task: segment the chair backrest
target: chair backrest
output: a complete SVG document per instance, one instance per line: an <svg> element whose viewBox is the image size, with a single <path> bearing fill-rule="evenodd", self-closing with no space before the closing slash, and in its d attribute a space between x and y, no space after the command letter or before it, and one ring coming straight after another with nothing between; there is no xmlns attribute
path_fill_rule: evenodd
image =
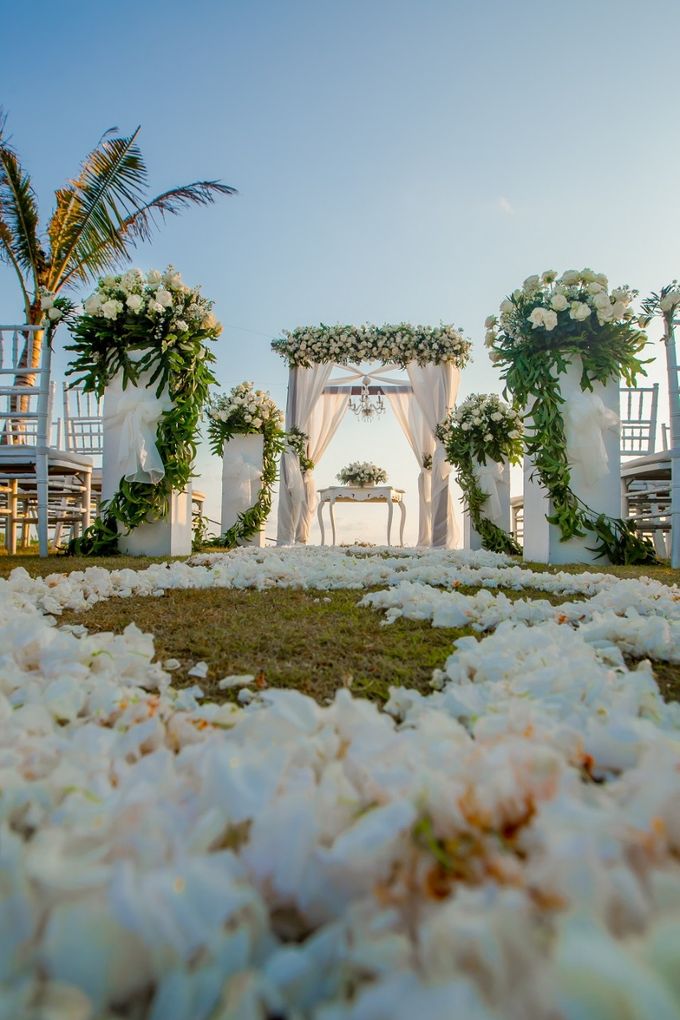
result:
<svg viewBox="0 0 680 1020"><path fill-rule="evenodd" d="M103 440L102 399L92 392L85 392L81 386L73 385L69 387L65 381L63 387L63 412L65 445L67 450L91 456L102 455Z"/></svg>
<svg viewBox="0 0 680 1020"><path fill-rule="evenodd" d="M621 425L620 452L622 457L639 457L655 452L658 407L659 383L649 387L631 388L620 388L620 415Z"/></svg>
<svg viewBox="0 0 680 1020"><path fill-rule="evenodd" d="M9 448L19 446L30 446L46 452L51 424L50 377L51 351L41 326L21 325L0 325L0 456L3 450L10 454Z"/></svg>

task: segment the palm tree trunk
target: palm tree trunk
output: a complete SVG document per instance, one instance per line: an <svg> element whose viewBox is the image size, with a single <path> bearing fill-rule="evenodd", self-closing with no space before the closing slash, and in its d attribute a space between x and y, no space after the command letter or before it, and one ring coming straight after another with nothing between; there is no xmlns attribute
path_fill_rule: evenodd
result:
<svg viewBox="0 0 680 1020"><path fill-rule="evenodd" d="M45 340L44 329L33 332L27 333L24 347L17 368L39 368L43 344ZM0 438L0 445L8 445L8 430L15 437L25 431L25 424L20 417L29 410L30 402L30 397L16 394L10 398L10 410L18 415L16 420L7 422L6 431ZM27 325L39 325L44 317L39 301L35 301L32 305L27 316ZM19 387L23 386L30 387L35 386L36 374L20 371L14 378L14 386Z"/></svg>

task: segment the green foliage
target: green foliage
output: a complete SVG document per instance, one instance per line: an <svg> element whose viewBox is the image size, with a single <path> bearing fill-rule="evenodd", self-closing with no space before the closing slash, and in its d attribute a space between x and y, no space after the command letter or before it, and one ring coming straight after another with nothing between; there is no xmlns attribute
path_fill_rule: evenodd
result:
<svg viewBox="0 0 680 1020"><path fill-rule="evenodd" d="M512 555L521 555L522 550L512 535L489 520L483 513L489 498L480 485L475 472L475 465L485 465L487 460L500 463L507 459L511 463L520 463L523 454L521 417L515 409L505 404L495 395L472 394L458 407L453 409L447 419L436 428L436 435L445 447L447 459L456 469L458 481L463 494L463 503L470 515L471 523L480 536L483 548L494 552Z"/></svg>
<svg viewBox="0 0 680 1020"><path fill-rule="evenodd" d="M199 424L210 386L216 382L210 366L216 360L203 341L219 334L219 323L207 327L191 326L179 336L171 331L177 307L151 321L145 316L127 312L112 320L100 315L81 315L72 328L74 343L66 347L75 354L67 374L77 375L77 383L101 396L109 382L121 371L123 388L138 384L143 373L149 373L148 387L154 386L158 397L166 388L173 403L162 415L157 426L156 445L165 469L164 477L156 484L128 481L122 478L117 493L101 505L99 515L83 535L69 543L69 553L75 555L107 555L117 551L119 524L126 533L146 522L167 516L173 491L182 492L191 480ZM178 291L177 299L181 304L188 295Z"/></svg>
<svg viewBox="0 0 680 1020"><path fill-rule="evenodd" d="M260 490L255 504L238 515L237 522L221 536L212 540L209 545L231 548L259 533L271 512L273 487L277 479L277 461L286 444L286 434L282 428L283 416L267 391L255 390L252 383L244 382L234 387L229 394L220 395L212 399L207 409L208 435L211 451L218 456L223 456L224 446L236 435L263 434L263 460Z"/></svg>
<svg viewBox="0 0 680 1020"><path fill-rule="evenodd" d="M314 468L314 463L308 456L308 448L309 438L307 434L297 426L293 426L286 432L286 439L289 446L298 456L301 471L304 473Z"/></svg>
<svg viewBox="0 0 680 1020"><path fill-rule="evenodd" d="M504 302L506 310L501 316L499 332L492 344L492 360L501 367L502 378L516 405L525 408L532 425L525 435L525 450L533 460L537 477L550 495L554 511L547 521L560 528L562 542L593 532L598 556L608 556L613 564L656 563L656 557L651 543L637 535L633 522L596 514L573 493L562 409L564 402L560 389L560 376L574 359L579 358L582 368L580 384L582 390L592 390L595 382L603 384L621 378L632 387L640 374L644 375L644 361L639 356L646 343L646 336L628 317L621 321L599 323L593 314L583 323L561 312L555 329L534 329L530 322L531 311L545 305L545 295L518 290Z"/></svg>

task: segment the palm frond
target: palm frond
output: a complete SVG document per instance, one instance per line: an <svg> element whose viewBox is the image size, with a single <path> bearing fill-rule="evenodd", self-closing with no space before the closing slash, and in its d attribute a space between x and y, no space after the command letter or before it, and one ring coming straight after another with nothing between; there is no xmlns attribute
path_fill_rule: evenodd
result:
<svg viewBox="0 0 680 1020"><path fill-rule="evenodd" d="M50 222L49 233L52 246L52 266L50 276L50 287L55 291L62 281L62 276L72 262L86 264L93 254L104 245L121 256L125 254L125 245L120 234L120 228L127 217L140 207L147 182L147 170L136 140L139 131L138 127L131 136L116 138L104 137L97 148L90 153L82 164L80 175L66 187L58 198L57 207Z"/></svg>
<svg viewBox="0 0 680 1020"><path fill-rule="evenodd" d="M39 240L38 229L39 218L36 198L29 175L23 170L16 153L5 136L6 116L0 110L0 216L11 236L12 261L31 274L37 289L40 274L45 265L46 257Z"/></svg>
<svg viewBox="0 0 680 1020"><path fill-rule="evenodd" d="M25 308L28 309L31 302L25 278L18 261L17 255L14 249L14 239L11 231L7 223L0 218L0 262L4 262L10 264L14 269L19 281Z"/></svg>
<svg viewBox="0 0 680 1020"><path fill-rule="evenodd" d="M149 240L158 224L156 218L157 213L163 219L168 215L176 215L190 205L211 205L218 195L237 195L237 189L217 181L199 181L172 189L162 193L129 214L119 225L117 243L111 245L106 237L97 245L82 253L78 250L75 257L64 270L62 285L75 280L86 281L94 278L103 271L113 269L129 256L129 252L138 242Z"/></svg>

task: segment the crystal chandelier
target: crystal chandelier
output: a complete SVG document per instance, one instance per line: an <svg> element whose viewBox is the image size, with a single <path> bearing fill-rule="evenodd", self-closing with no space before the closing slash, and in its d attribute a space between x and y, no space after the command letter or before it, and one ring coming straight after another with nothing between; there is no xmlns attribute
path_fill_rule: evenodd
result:
<svg viewBox="0 0 680 1020"><path fill-rule="evenodd" d="M362 381L362 386L360 395L358 400L354 400L350 398L348 406L351 411L362 421L370 421L384 413L386 409L384 403L382 394L378 394L377 400L372 400L369 387L370 385L370 377L365 376Z"/></svg>

